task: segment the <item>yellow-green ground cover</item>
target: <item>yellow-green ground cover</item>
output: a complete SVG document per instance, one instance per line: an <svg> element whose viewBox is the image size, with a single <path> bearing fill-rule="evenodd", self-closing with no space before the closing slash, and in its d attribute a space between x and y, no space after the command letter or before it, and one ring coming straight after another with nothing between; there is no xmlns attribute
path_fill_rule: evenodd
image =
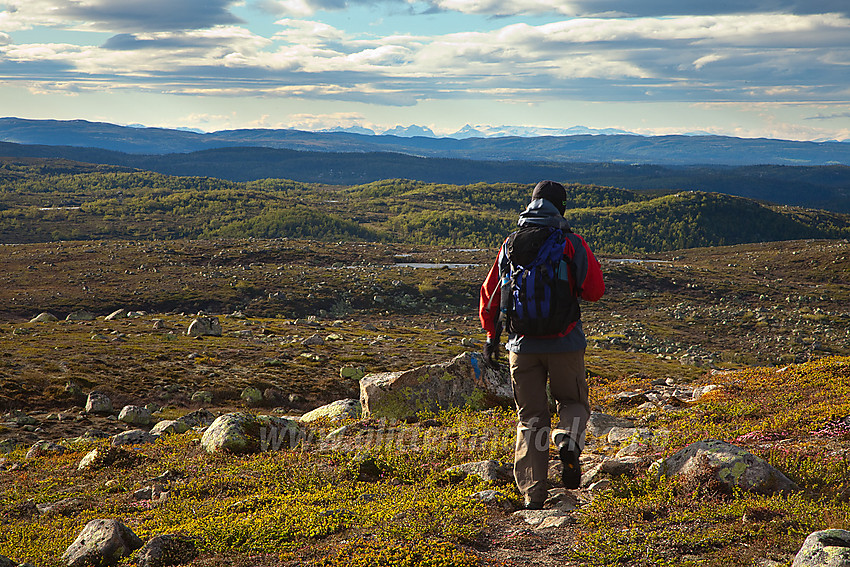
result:
<svg viewBox="0 0 850 567"><path fill-rule="evenodd" d="M348 446L333 448L308 443L292 449L245 456L205 454L195 433L167 437L152 445L132 446L118 463L90 471L77 471L77 463L96 443L70 443L66 454L26 459L21 448L6 456L6 466L21 463L16 469L0 472L3 489L0 511L0 554L42 565L60 565L58 558L89 520L104 517L121 519L143 539L159 533L181 533L196 539L204 565L230 564L281 565L305 563L325 565L481 565L475 548L493 532L518 519L474 501L472 494L494 486L478 479L445 473L450 465L489 458L510 460L513 415L507 410L476 412L454 410L424 417L419 424L390 424L395 435L378 436L379 442L352 451L357 431L387 425L368 421L349 421ZM577 524L563 529L573 548L563 559L566 563L594 565L748 565L766 558L788 563L808 533L825 528L850 528L850 474L847 457L850 435L842 420L850 414L850 357L831 357L785 368L757 368L706 376L695 381L723 386L696 402L650 419L652 427L670 430L666 440L651 448L660 458L695 440L714 438L733 442L768 460L800 485L801 490L789 495L759 495L722 491L708 479L658 480L652 472L614 481L611 489L598 494L576 513ZM168 469L178 478L164 501L132 501L131 493ZM628 385L632 379L591 386L604 411L615 411L606 394ZM32 505L77 498L68 515L34 513ZM358 480L358 463L369 457L380 473L370 480ZM587 451L610 452L600 439L590 439ZM513 499L519 496L511 486L499 486ZM636 418L646 411L629 410ZM426 419L436 428L422 427Z"/></svg>

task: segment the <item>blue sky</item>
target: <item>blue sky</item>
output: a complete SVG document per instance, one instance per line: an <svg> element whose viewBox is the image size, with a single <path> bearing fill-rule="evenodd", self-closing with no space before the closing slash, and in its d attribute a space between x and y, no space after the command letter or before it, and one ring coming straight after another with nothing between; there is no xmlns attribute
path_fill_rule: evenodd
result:
<svg viewBox="0 0 850 567"><path fill-rule="evenodd" d="M0 0L0 115L29 118L84 119L118 123L211 130L256 127L313 129L360 125L380 131L399 125L425 125L439 134L449 134L466 125L617 128L644 134L703 132L741 136L809 140L850 139L850 4L845 0L573 0Z"/></svg>

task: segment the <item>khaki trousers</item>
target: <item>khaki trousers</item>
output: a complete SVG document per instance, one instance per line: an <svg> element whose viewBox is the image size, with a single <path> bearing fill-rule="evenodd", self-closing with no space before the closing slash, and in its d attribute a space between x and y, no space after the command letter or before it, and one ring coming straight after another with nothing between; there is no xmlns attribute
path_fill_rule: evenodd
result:
<svg viewBox="0 0 850 567"><path fill-rule="evenodd" d="M518 418L514 465L514 475L518 488L527 501L542 502L547 498L550 435L556 448L568 443L578 451L584 448L585 431L590 412L584 360L585 351L527 354L508 353L514 397L516 403ZM559 420L555 427L551 428L551 419L546 389L547 377L551 394L556 402Z"/></svg>

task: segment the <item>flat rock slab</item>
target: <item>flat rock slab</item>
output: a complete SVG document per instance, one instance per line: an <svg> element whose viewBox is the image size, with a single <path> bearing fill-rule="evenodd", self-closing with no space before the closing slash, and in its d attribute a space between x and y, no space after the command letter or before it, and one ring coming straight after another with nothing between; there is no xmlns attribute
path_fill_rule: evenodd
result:
<svg viewBox="0 0 850 567"><path fill-rule="evenodd" d="M415 418L418 412L425 411L437 412L441 409L468 407L479 409L513 402L513 397L509 376L484 365L479 354L466 352L445 363L422 366L405 371L369 374L360 379L360 399L364 414L370 417L397 419Z"/></svg>
<svg viewBox="0 0 850 567"><path fill-rule="evenodd" d="M735 487L758 493L767 494L797 490L798 486L777 469L758 457L739 447L718 440L706 440L691 444L663 461L659 471L668 477L681 477L686 475L701 476L710 469L716 479L730 490Z"/></svg>
<svg viewBox="0 0 850 567"><path fill-rule="evenodd" d="M850 567L850 531L837 529L830 529L812 533L807 537L792 563L792 567Z"/></svg>
<svg viewBox="0 0 850 567"><path fill-rule="evenodd" d="M450 467L447 472L459 473L463 475L478 475L483 481L504 483L513 481L513 474L511 466L506 465L494 460L481 461L466 463Z"/></svg>
<svg viewBox="0 0 850 567"><path fill-rule="evenodd" d="M121 558L126 556L143 545L142 540L126 526L116 520L110 519L95 519L88 523L62 556L62 561L70 567L82 567L92 565L115 565Z"/></svg>

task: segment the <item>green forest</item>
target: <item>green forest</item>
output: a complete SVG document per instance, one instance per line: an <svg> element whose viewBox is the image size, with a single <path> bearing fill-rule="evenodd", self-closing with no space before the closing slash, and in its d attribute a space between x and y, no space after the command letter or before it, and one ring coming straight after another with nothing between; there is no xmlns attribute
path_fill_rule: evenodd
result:
<svg viewBox="0 0 850 567"><path fill-rule="evenodd" d="M465 247L498 247L529 200L532 184L513 183L454 185L395 179L351 186L304 183L280 179L237 182L205 177L179 177L107 166L82 165L64 161L7 162L0 164L0 243L13 243L102 239L165 240L181 238L208 239L225 237L304 238L328 241L369 241ZM611 254L650 253L691 247L812 238L850 238L850 215L766 204L724 194L690 191L667 194L565 182L568 188L568 221L598 251Z"/></svg>

